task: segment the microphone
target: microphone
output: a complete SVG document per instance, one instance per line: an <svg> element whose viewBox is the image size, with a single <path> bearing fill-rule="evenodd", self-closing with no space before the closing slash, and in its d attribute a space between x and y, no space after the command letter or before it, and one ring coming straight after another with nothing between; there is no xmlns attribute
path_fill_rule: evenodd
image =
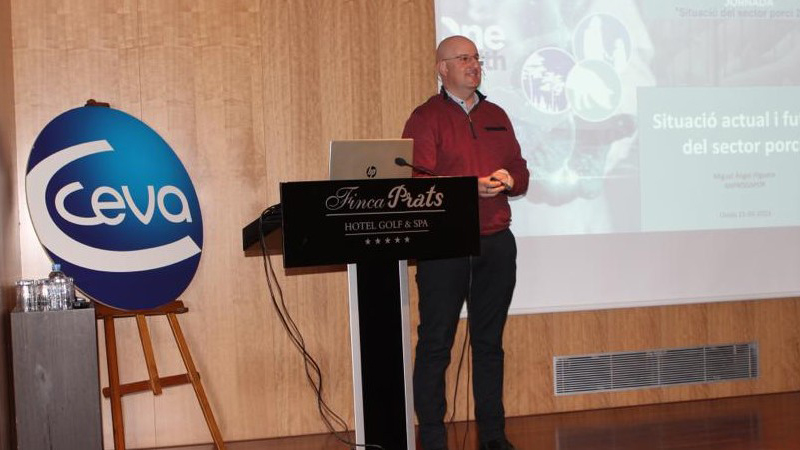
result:
<svg viewBox="0 0 800 450"><path fill-rule="evenodd" d="M425 168L413 165L409 163L402 157L397 157L394 161L396 165L401 166L409 167L418 172L426 174L432 176L437 176L435 173Z"/></svg>

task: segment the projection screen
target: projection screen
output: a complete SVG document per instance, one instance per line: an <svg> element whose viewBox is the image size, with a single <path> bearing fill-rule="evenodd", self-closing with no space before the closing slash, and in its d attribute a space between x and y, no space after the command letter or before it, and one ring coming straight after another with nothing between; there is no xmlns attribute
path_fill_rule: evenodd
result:
<svg viewBox="0 0 800 450"><path fill-rule="evenodd" d="M783 297L800 293L800 0L435 0L437 41L458 33L474 40L484 61L482 92L509 113L532 175L527 195L512 200L512 228L518 240L518 283L511 313L545 312Z"/></svg>

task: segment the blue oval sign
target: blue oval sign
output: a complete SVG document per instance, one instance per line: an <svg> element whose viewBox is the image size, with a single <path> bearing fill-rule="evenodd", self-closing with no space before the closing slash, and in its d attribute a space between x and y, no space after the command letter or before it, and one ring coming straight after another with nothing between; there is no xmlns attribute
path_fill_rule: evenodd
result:
<svg viewBox="0 0 800 450"><path fill-rule="evenodd" d="M54 119L39 133L29 157L26 173L26 190L28 207L38 238L50 256L87 296L109 306L127 310L155 308L177 299L191 281L199 264L203 240L202 216L195 189L186 170L173 150L155 131L139 120L118 110L102 107L81 107L65 112Z"/></svg>

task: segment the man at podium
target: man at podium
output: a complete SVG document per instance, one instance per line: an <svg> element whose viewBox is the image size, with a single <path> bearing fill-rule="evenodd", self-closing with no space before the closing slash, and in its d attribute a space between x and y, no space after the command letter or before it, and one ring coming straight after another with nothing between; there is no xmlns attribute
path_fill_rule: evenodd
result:
<svg viewBox="0 0 800 450"><path fill-rule="evenodd" d="M507 197L524 194L528 187L529 173L510 121L503 109L487 100L478 90L481 81L482 63L475 44L464 36L453 36L443 40L436 50L436 65L442 84L441 92L433 96L413 111L405 126L403 138L414 138L413 164L417 175L456 176L477 176L478 184L481 256L417 261L420 321L413 380L415 409L419 422L420 438L424 450L447 449L444 417L446 412L445 377L461 308L466 300L473 357L473 390L481 450L514 450L505 435L503 396L504 357L502 337L516 279L516 243L510 230L511 212Z"/></svg>

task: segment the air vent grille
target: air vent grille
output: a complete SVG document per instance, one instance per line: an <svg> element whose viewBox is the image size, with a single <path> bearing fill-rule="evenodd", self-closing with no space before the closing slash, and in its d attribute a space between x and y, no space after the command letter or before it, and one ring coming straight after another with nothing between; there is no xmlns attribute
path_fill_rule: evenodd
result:
<svg viewBox="0 0 800 450"><path fill-rule="evenodd" d="M666 349L658 350L554 357L554 389L556 395L611 391L685 384L715 382L758 378L758 348L756 342L714 346Z"/></svg>

